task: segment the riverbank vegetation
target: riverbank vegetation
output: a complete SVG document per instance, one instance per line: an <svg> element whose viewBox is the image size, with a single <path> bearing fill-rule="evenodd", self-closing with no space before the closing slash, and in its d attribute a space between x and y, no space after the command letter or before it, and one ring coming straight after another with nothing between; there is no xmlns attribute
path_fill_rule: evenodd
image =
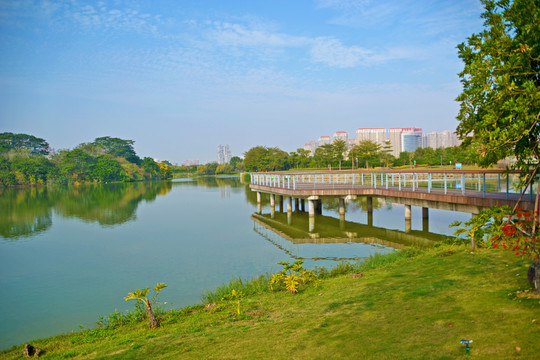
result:
<svg viewBox="0 0 540 360"><path fill-rule="evenodd" d="M405 358L450 359L468 358L460 339L474 340L470 347L470 356L481 359L535 358L540 350L538 339L540 335L540 299L527 295L531 288L526 279L527 262L504 251L489 249L472 252L465 247L445 245L425 251L405 250L375 257L356 264L342 264L331 270L316 269L321 280L316 286L308 286L294 295L287 291L270 289L270 275L264 275L250 281L237 279L203 296L203 303L176 310L157 311L162 327L151 330L142 308L127 315L116 312L100 320L101 327L30 342L47 352L43 358L120 359L128 358L181 359L213 358L218 359L301 359L401 359ZM21 345L2 352L0 359L14 359L22 357L23 349ZM242 298L232 300L225 296L233 292L242 293Z"/></svg>
<svg viewBox="0 0 540 360"><path fill-rule="evenodd" d="M48 143L43 139L25 134L6 133L0 133L0 186L62 184L103 183L110 182L126 182L146 180L172 179L172 166L165 162L156 162L151 157L140 158L135 152L133 147L134 141L108 137L96 138L92 143L83 143L72 149L64 149L57 151L51 151Z"/></svg>

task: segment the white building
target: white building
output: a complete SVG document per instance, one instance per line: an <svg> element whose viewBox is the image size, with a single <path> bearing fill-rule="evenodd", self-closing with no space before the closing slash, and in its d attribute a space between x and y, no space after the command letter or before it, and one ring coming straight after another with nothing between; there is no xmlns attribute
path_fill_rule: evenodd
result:
<svg viewBox="0 0 540 360"><path fill-rule="evenodd" d="M318 145L321 146L327 144L331 144L332 142L332 138L329 136L320 136L318 140Z"/></svg>
<svg viewBox="0 0 540 360"><path fill-rule="evenodd" d="M348 132L342 131L336 131L338 132L334 133L333 139L334 141L339 139L344 140L347 145L349 141L349 136Z"/></svg>
<svg viewBox="0 0 540 360"><path fill-rule="evenodd" d="M218 145L217 150L218 160L218 164L228 164L230 161L232 157L231 148L230 150L230 145L226 144L228 145L222 146L224 145Z"/></svg>
<svg viewBox="0 0 540 360"><path fill-rule="evenodd" d="M358 128L356 132L357 136L357 144L365 140L369 140L374 142L382 146L386 140L386 128Z"/></svg>
<svg viewBox="0 0 540 360"><path fill-rule="evenodd" d="M305 150L310 152L310 156L314 156L316 149L318 148L319 144L317 141L312 140L307 142L304 145L304 150Z"/></svg>

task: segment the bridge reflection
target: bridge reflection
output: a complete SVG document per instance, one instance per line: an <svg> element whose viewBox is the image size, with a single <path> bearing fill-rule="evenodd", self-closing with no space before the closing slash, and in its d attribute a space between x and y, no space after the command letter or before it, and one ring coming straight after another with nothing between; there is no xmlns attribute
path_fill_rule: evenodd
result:
<svg viewBox="0 0 540 360"><path fill-rule="evenodd" d="M357 260L369 256L376 249L401 249L407 247L416 247L425 248L433 246L435 242L449 237L424 230L420 231L416 230L402 231L389 229L351 222L321 215L317 216L316 226L311 222L308 213L295 213L291 216L284 213L277 213L271 214L265 214L253 213L251 217L254 231L293 258L298 259L321 260Z"/></svg>

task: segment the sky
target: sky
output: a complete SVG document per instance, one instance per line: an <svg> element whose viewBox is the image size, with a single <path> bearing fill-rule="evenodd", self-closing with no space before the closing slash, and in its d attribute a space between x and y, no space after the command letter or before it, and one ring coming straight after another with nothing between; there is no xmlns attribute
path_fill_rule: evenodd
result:
<svg viewBox="0 0 540 360"><path fill-rule="evenodd" d="M26 133L45 139L54 149L67 149L104 135L133 141L136 154L179 163L187 159L197 159L202 163L217 160L217 145L230 144L233 155L241 156L253 146L278 147L290 153L322 135L332 136L336 131L347 131L352 138L359 127L421 127L424 132L456 130L459 104L454 100L462 90L458 75L463 67L455 46L482 30L482 4L477 0L147 0L78 1L74 0L0 0L0 132Z"/></svg>

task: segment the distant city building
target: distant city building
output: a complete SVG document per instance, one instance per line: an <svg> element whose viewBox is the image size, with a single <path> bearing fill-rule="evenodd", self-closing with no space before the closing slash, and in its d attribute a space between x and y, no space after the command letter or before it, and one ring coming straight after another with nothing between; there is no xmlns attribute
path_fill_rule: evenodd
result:
<svg viewBox="0 0 540 360"><path fill-rule="evenodd" d="M358 128L356 132L357 136L356 140L358 145L362 141L367 140L372 141L382 146L386 140L386 128Z"/></svg>
<svg viewBox="0 0 540 360"><path fill-rule="evenodd" d="M187 160L183 161L181 165L184 166L200 165L199 164L199 160L197 159L193 159L195 160Z"/></svg>
<svg viewBox="0 0 540 360"><path fill-rule="evenodd" d="M434 149L441 148L445 148L452 147L460 145L461 141L460 141L455 133L447 130L440 133L432 132L423 136L423 147L430 147Z"/></svg>
<svg viewBox="0 0 540 360"><path fill-rule="evenodd" d="M334 141L339 139L344 140L347 145L349 141L349 136L348 132L342 131L336 131L338 132L334 133L333 140Z"/></svg>
<svg viewBox="0 0 540 360"><path fill-rule="evenodd" d="M422 130L421 128L410 127L408 128L389 128L389 138L391 146L392 146L391 153L394 157L399 157L400 152L407 151L414 151L417 147L422 147L423 143Z"/></svg>
<svg viewBox="0 0 540 360"><path fill-rule="evenodd" d="M310 156L314 156L316 149L318 148L319 144L317 141L312 140L307 142L304 145L304 150L305 150L310 152Z"/></svg>
<svg viewBox="0 0 540 360"><path fill-rule="evenodd" d="M231 148L230 150L230 145L218 145L217 150L218 160L218 164L228 164L230 161L232 157Z"/></svg>
<svg viewBox="0 0 540 360"><path fill-rule="evenodd" d="M318 145L321 146L327 144L331 144L332 142L332 138L329 136L320 136L318 140Z"/></svg>

